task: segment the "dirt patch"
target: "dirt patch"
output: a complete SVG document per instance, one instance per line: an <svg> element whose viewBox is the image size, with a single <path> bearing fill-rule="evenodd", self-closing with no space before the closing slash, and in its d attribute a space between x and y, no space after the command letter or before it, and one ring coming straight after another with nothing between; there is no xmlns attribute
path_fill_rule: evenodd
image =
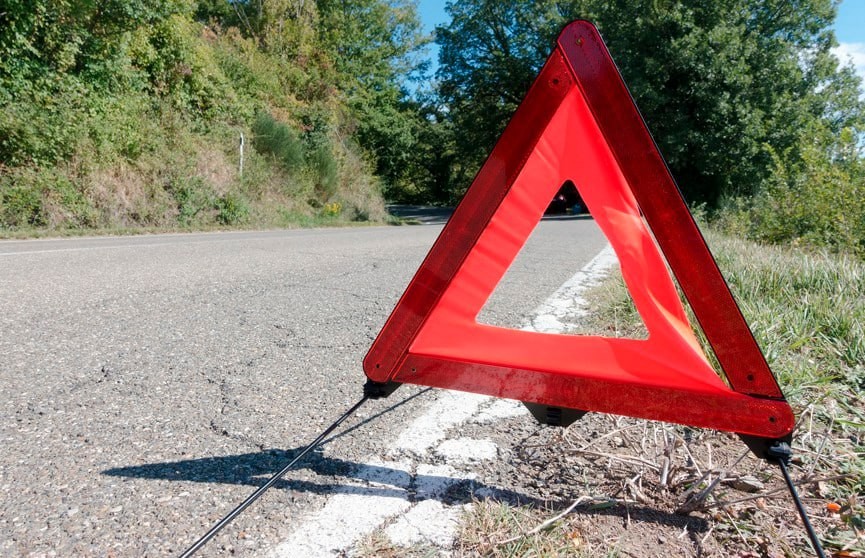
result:
<svg viewBox="0 0 865 558"><path fill-rule="evenodd" d="M213 190L218 195L222 196L230 191L238 178L237 173L237 163L230 163L227 156L221 149L202 146L196 154L195 175L203 179Z"/></svg>
<svg viewBox="0 0 865 558"><path fill-rule="evenodd" d="M484 490L475 493L474 511L466 517L458 551L462 555L510 556L538 552L534 529L545 538L542 555L701 556L809 556L813 554L777 466L753 457L737 437L724 433L688 429L655 422L595 414L589 414L566 429L535 425L529 417L509 419L493 425L467 425L462 435L492 437L500 446L499 460L481 465L479 481L499 488L494 491ZM809 473L802 458L796 458L792 467L817 531L824 534L845 528L841 514L833 512L829 493L821 495L822 479ZM491 530L489 516L508 515L498 508L504 502L520 520L501 524ZM537 527L567 511L562 517L541 529ZM843 556L861 556L852 547Z"/></svg>

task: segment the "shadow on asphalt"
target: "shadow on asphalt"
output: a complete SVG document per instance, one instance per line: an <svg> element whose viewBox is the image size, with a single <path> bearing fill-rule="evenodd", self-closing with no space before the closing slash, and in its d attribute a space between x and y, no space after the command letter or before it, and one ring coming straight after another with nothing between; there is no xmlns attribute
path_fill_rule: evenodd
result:
<svg viewBox="0 0 865 558"><path fill-rule="evenodd" d="M406 471L381 465L369 465L324 456L319 452L312 452L296 470L306 469L320 475L344 477L347 481L316 482L289 479L277 482L272 488L319 494L339 494L407 498L413 501L432 499L451 505L465 503L473 500L491 500L556 512L563 510L572 503L572 499L546 499L481 483L475 480L456 477L420 474L413 475ZM303 447L289 450L272 449L260 452L113 468L102 472L108 476L192 482L261 486L277 471L301 452ZM578 506L574 512L586 516L601 516L620 517L623 521L637 521L675 527L692 533L703 533L709 529L708 521L698 517L680 515L641 505L609 503L601 501Z"/></svg>
<svg viewBox="0 0 865 558"><path fill-rule="evenodd" d="M368 465L324 456L314 451L294 471L306 469L320 475L345 477L361 483L315 482L288 479L277 482L274 488L319 494L351 494L400 498L405 498L409 486L449 487L444 494L435 494L437 499L447 502L464 499L455 492L464 492L458 488L479 490L488 487L466 479L422 474L412 475L406 471L379 465ZM105 475L137 478L260 486L304 449L296 448L289 450L268 450L260 452L117 468L104 471ZM517 493L506 493L505 497L523 500L524 496ZM377 486L361 484L373 481Z"/></svg>
<svg viewBox="0 0 865 558"><path fill-rule="evenodd" d="M342 494L399 498L406 498L411 487L414 493L412 500L434 499L447 504L461 504L473 499L501 501L553 511L563 510L573 502L566 499L546 500L514 491L486 485L471 479L421 474L412 475L404 470L325 457L313 451L302 465L294 470L307 469L321 475L345 477L359 482L342 484L338 482L319 483L299 480L280 480L273 488L320 494ZM102 472L110 476L180 481L260 486L304 448L289 450L273 449L261 452L114 468ZM590 516L603 515L687 529L691 532L706 532L709 527L707 521L701 518L674 514L646 506L611 504L588 503L577 507L575 512Z"/></svg>

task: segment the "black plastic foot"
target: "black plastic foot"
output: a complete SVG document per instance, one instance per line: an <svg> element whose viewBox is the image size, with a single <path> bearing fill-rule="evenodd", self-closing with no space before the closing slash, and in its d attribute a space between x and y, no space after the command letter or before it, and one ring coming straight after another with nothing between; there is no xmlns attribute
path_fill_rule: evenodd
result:
<svg viewBox="0 0 865 558"><path fill-rule="evenodd" d="M587 411L549 406L543 404L523 402L533 416L539 423L554 426L566 427L583 417Z"/></svg>
<svg viewBox="0 0 865 558"><path fill-rule="evenodd" d="M791 453L790 448L790 443L792 440L792 434L780 439L761 438L739 434L740 439L745 443L755 456L765 460L776 461L779 459L779 453L784 451L782 448L786 447L787 456L785 462L789 461Z"/></svg>
<svg viewBox="0 0 865 558"><path fill-rule="evenodd" d="M775 441L777 442L768 448L767 453L767 459L782 462L786 465L788 464L792 456L792 451L790 445L784 441Z"/></svg>
<svg viewBox="0 0 865 558"><path fill-rule="evenodd" d="M364 395L371 399L379 399L388 397L390 395L402 384L397 382L388 382L382 383L373 381L368 379L364 385Z"/></svg>

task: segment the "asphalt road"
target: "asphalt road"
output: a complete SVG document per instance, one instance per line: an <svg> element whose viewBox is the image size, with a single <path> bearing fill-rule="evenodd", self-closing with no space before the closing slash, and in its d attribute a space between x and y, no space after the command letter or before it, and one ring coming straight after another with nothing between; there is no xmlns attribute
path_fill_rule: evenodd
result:
<svg viewBox="0 0 865 558"><path fill-rule="evenodd" d="M141 236L0 242L0 556L164 556L181 552L361 396L363 355L442 226L421 226ZM369 403L346 426L357 425L395 404L397 408L335 439L294 472L206 547L202 555L257 555L286 537L296 519L320 507L354 465L376 455L425 404L416 388L402 387L389 400ZM544 220L484 311L485 320L501 325L515 325L603 247L604 240L591 219L565 218Z"/></svg>

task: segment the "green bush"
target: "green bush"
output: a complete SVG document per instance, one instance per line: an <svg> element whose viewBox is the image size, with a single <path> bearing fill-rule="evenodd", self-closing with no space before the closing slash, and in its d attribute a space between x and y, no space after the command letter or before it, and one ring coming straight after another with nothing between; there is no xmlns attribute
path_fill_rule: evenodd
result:
<svg viewBox="0 0 865 558"><path fill-rule="evenodd" d="M293 171L297 170L304 164L304 152L303 145L296 132L287 125L277 120L267 112L259 112L255 119L252 128L254 134L253 145L258 151L272 155L279 161L286 170Z"/></svg>
<svg viewBox="0 0 865 558"><path fill-rule="evenodd" d="M25 186L8 183L0 183L0 221L5 228L43 227L46 223L43 209L41 193Z"/></svg>
<svg viewBox="0 0 865 558"><path fill-rule="evenodd" d="M177 205L179 225L187 226L197 221L200 214L214 208L215 202L212 192L206 183L199 176L189 178L173 178L169 183L167 189L172 195Z"/></svg>
<svg viewBox="0 0 865 558"><path fill-rule="evenodd" d="M145 154L157 150L167 131L160 127L157 117L158 110L145 95L127 95L122 97L106 96L93 99L90 110L92 117L88 123L87 137L91 143L93 148L99 155L100 163L105 164L119 157L131 161L137 160Z"/></svg>
<svg viewBox="0 0 865 558"><path fill-rule="evenodd" d="M307 158L309 168L313 175L316 194L321 201L328 201L336 192L338 184L338 165L334 157L329 145L321 145L308 153Z"/></svg>
<svg viewBox="0 0 865 558"><path fill-rule="evenodd" d="M762 242L798 244L831 248L836 251L846 251L865 256L865 165L854 136L849 130L838 139L819 132L808 132L812 137L803 151L799 160L792 168L783 164L782 158L770 150L775 162L774 173L765 186L757 195L749 199L738 198L727 200L718 214L718 223L726 232L743 235Z"/></svg>
<svg viewBox="0 0 865 558"><path fill-rule="evenodd" d="M94 226L98 220L98 214L91 201L78 183L71 180L64 172L42 172L41 180L48 181L41 186L47 200L45 203L48 207L47 216L52 227L71 228L85 228Z"/></svg>
<svg viewBox="0 0 865 558"><path fill-rule="evenodd" d="M80 180L66 169L50 167L46 169L24 168L8 174L0 181L0 220L6 228L24 229L36 227L65 228L93 227L98 221L98 213L88 197Z"/></svg>
<svg viewBox="0 0 865 558"><path fill-rule="evenodd" d="M183 15L177 14L168 17L151 27L140 27L131 35L128 52L131 64L146 73L149 90L158 96L171 99L176 107L205 120L224 114L231 114L235 107L234 94L228 80L222 71L211 47L200 39L202 26Z"/></svg>
<svg viewBox="0 0 865 558"><path fill-rule="evenodd" d="M29 165L50 165L70 157L81 139L86 134L87 108L83 106L87 95L86 88L76 80L66 76L55 79L50 87L28 84L14 91L14 99L2 103L0 113L0 163L10 166ZM0 90L5 84L0 82Z"/></svg>
<svg viewBox="0 0 865 558"><path fill-rule="evenodd" d="M217 221L224 225L235 225L244 223L248 219L250 212L249 206L245 198L239 194L230 192L216 199L215 205L218 212L216 216Z"/></svg>

